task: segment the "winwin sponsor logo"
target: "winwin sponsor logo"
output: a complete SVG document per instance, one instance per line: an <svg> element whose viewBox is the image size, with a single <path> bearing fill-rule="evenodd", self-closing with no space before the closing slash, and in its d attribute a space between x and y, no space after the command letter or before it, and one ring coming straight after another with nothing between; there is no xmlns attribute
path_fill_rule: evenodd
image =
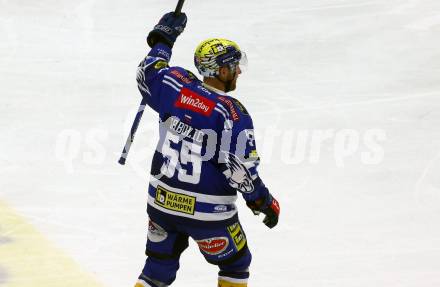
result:
<svg viewBox="0 0 440 287"><path fill-rule="evenodd" d="M179 97L175 103L175 107L186 109L202 114L206 116L210 116L215 105L216 104L212 101L193 92L185 88L183 88Z"/></svg>

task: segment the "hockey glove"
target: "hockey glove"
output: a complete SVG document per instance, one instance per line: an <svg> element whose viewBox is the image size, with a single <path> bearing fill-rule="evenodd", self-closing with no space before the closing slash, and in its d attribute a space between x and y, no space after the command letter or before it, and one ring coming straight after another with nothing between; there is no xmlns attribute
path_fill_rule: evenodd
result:
<svg viewBox="0 0 440 287"><path fill-rule="evenodd" d="M280 207L278 201L269 193L266 199L259 199L255 201L250 202L246 202L247 205L252 211L255 215L259 215L261 213L265 214L265 219L264 217L263 223L271 229L277 225L280 212Z"/></svg>
<svg viewBox="0 0 440 287"><path fill-rule="evenodd" d="M177 38L183 31L186 25L187 19L186 14L182 13L177 16L174 12L169 12L162 17L159 22L149 34L147 38L147 42L150 47L153 48L153 46L159 42L163 43L167 45L172 48Z"/></svg>

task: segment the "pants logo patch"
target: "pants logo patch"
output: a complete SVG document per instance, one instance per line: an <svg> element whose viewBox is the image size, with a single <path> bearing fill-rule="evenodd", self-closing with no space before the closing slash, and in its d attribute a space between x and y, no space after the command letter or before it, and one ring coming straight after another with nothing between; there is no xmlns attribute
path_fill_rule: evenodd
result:
<svg viewBox="0 0 440 287"><path fill-rule="evenodd" d="M158 186L156 190L155 203L160 206L167 209L187 214L194 215L196 198L195 197L182 194L170 191L160 186Z"/></svg>
<svg viewBox="0 0 440 287"><path fill-rule="evenodd" d="M168 237L168 234L161 226L154 222L150 220L149 219L148 234L148 239L153 242L160 242L164 240Z"/></svg>
<svg viewBox="0 0 440 287"><path fill-rule="evenodd" d="M200 249L204 252L211 255L217 255L224 251L228 246L229 245L229 241L227 237L217 237L213 238L201 240L196 241Z"/></svg>
<svg viewBox="0 0 440 287"><path fill-rule="evenodd" d="M245 235L241 229L239 222L227 227L229 233L231 236L237 249L237 251L239 251L244 247L246 243L246 239Z"/></svg>

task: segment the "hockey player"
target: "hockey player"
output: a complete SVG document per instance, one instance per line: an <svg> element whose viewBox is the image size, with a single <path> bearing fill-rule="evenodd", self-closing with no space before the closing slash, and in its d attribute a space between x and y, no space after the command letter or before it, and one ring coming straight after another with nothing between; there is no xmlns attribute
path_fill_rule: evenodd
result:
<svg viewBox="0 0 440 287"><path fill-rule="evenodd" d="M240 65L245 59L245 55L234 42L223 39L209 39L201 43L196 49L194 57L196 68L203 77L203 82L190 72L180 67L168 66L175 40L185 28L187 19L184 13L177 16L172 12L164 15L147 37L148 43L152 49L138 67L137 81L139 90L149 106L160 115L160 139L152 161L148 198L149 227L146 248L147 261L135 287L167 287L175 280L181 254L188 246L189 237L196 241L206 261L219 266L218 287L247 287L251 257L244 231L239 221L236 206L237 191L241 193L249 208L256 214L265 213L264 223L271 229L277 224L280 210L277 202L257 174L258 159L251 117L243 105L225 93L235 89L238 76L241 72Z"/></svg>

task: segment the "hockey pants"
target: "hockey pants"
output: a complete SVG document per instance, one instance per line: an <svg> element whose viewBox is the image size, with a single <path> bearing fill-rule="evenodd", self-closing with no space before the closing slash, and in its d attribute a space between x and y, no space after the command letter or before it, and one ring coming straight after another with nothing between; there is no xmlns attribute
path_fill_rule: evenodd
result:
<svg viewBox="0 0 440 287"><path fill-rule="evenodd" d="M219 266L218 287L246 287L249 276L249 267L252 256L247 246L247 242L245 234L239 222L231 225L213 229L211 228L193 227L161 223L159 224L157 220L153 221L150 217L149 225L148 238L146 246L146 253L147 257L145 265L136 287L165 287L171 285L175 279L179 264L180 255L188 246L189 236L197 243L200 250L207 262L214 264Z"/></svg>

